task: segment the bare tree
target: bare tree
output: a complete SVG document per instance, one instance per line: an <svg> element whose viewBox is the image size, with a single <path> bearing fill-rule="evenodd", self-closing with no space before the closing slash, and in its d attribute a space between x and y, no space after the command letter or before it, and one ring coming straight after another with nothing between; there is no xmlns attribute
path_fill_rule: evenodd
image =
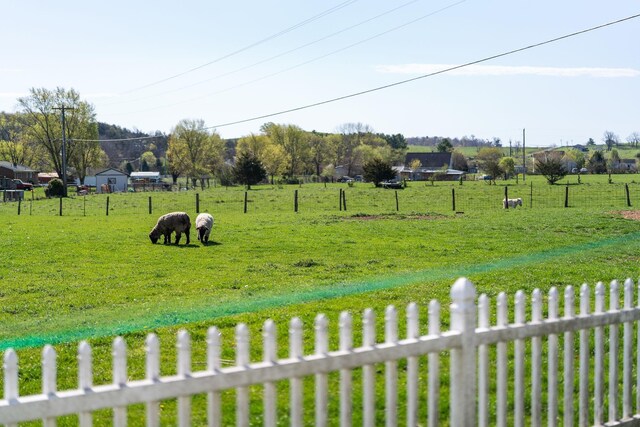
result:
<svg viewBox="0 0 640 427"><path fill-rule="evenodd" d="M627 143L628 141L629 145L637 149L640 142L640 133L638 132L632 132L627 138Z"/></svg>
<svg viewBox="0 0 640 427"><path fill-rule="evenodd" d="M605 131L605 132L603 136L603 141L607 147L607 151L611 151L611 150L614 145L617 146L619 143L619 138L614 132L610 131Z"/></svg>

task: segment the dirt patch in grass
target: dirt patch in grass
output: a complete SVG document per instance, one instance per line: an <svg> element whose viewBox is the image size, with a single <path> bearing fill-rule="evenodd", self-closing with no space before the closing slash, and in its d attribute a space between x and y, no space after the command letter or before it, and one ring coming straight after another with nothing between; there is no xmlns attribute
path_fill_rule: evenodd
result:
<svg viewBox="0 0 640 427"><path fill-rule="evenodd" d="M371 221L388 219L407 220L434 220L450 218L444 215L435 214L413 215L397 215L393 214L379 215L371 215L357 214L352 216L343 218L344 220L363 221Z"/></svg>
<svg viewBox="0 0 640 427"><path fill-rule="evenodd" d="M640 221L640 210L634 210L632 211L622 211L616 212L614 213L620 214L623 218L633 220Z"/></svg>

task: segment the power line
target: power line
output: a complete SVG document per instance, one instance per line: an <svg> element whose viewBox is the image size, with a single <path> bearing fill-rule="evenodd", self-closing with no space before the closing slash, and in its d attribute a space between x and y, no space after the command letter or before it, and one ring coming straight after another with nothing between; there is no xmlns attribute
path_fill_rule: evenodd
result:
<svg viewBox="0 0 640 427"><path fill-rule="evenodd" d="M312 41L291 49L239 68L214 76L210 78L193 83L173 89L128 101L116 101L107 105L121 104L125 102L134 102L181 91L185 89L193 87L246 70L292 53L323 41L378 19L421 0L411 0L407 2L379 14L319 38ZM258 80L254 80L251 83Z"/></svg>
<svg viewBox="0 0 640 427"><path fill-rule="evenodd" d="M458 1L426 14L413 19L374 35L338 49L308 60L264 76L229 87L178 102L158 106L151 108L121 114L126 114L143 112L157 110L191 102L242 87L273 77L314 62L344 51L382 36L400 29L445 11L460 4L467 0L460 0Z"/></svg>
<svg viewBox="0 0 640 427"><path fill-rule="evenodd" d="M250 49L273 39L281 36L294 30L310 23L339 10L354 3L359 0L348 0L309 18L294 25L253 43L227 54L206 63L177 74L161 79L151 83L128 90L122 93L125 94L135 92L145 88L157 85L211 65Z"/></svg>
<svg viewBox="0 0 640 427"><path fill-rule="evenodd" d="M416 77L354 93L322 101L277 112L226 123L219 124L205 128L210 129L224 127L276 116L288 113L302 110L343 100L386 89L448 72L499 58L535 48L579 35L617 24L640 17L640 14L636 14L621 19L585 29L541 42L487 57Z"/></svg>

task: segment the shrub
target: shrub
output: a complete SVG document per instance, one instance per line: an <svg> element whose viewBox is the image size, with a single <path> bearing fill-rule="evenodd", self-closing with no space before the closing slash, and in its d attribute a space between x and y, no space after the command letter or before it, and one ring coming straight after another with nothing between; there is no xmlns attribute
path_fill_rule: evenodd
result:
<svg viewBox="0 0 640 427"><path fill-rule="evenodd" d="M56 178L51 180L48 184L47 188L45 189L45 193L47 197L60 197L64 196L64 185L61 179Z"/></svg>

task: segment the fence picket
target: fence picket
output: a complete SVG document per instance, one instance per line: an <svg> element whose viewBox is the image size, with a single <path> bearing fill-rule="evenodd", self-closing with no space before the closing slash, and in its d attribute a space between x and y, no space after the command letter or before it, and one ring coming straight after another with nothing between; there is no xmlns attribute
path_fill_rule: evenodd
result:
<svg viewBox="0 0 640 427"><path fill-rule="evenodd" d="M363 425L366 427L373 427L375 423L375 373L373 365L366 365L362 367L363 387ZM363 317L363 347L375 347L375 315L372 309L365 309Z"/></svg>
<svg viewBox="0 0 640 427"><path fill-rule="evenodd" d="M290 407L291 427L303 427L303 378L295 377L290 379L290 391L291 395L290 400ZM300 319L296 317L291 320L289 330L290 358L295 359L302 359L303 355L302 328L302 323Z"/></svg>
<svg viewBox="0 0 640 427"><path fill-rule="evenodd" d="M4 399L10 402L15 400L19 397L18 378L18 358L16 352L12 349L8 349L4 354L3 366L4 374ZM7 424L7 427L17 427L17 423L13 424Z"/></svg>
<svg viewBox="0 0 640 427"><path fill-rule="evenodd" d="M315 374L315 425L318 427L327 426L328 422L328 377L326 373ZM315 354L323 356L327 354L328 350L328 343L327 318L322 314L317 315L314 323L315 333Z"/></svg>
<svg viewBox="0 0 640 427"><path fill-rule="evenodd" d="M496 386L497 390L496 406L497 427L507 427L507 369L508 365L507 360L507 342L499 342L497 345L497 382ZM498 295L497 302L497 327L506 327L508 323L508 315L507 298L506 293L502 292Z"/></svg>
<svg viewBox="0 0 640 427"><path fill-rule="evenodd" d="M277 357L276 325L271 319L264 322L263 331L263 360L268 363L272 364L276 363ZM275 427L277 422L276 399L276 385L272 382L264 383L264 393L263 397L264 413L264 425L267 427Z"/></svg>
<svg viewBox="0 0 640 427"><path fill-rule="evenodd" d="M568 427L573 426L574 404L573 400L574 384L574 332L568 331L564 333L563 364L564 381L563 392L563 426ZM574 301L575 299L573 286L566 286L564 294L564 319L570 319L574 317Z"/></svg>
<svg viewBox="0 0 640 427"><path fill-rule="evenodd" d="M57 380L56 351L51 345L47 345L43 348L42 355L42 392L50 397L54 397L57 390ZM56 418L50 417L43 419L43 427L55 427L57 424Z"/></svg>
<svg viewBox="0 0 640 427"><path fill-rule="evenodd" d="M541 426L541 393L542 389L541 385L542 371L542 341L540 336L532 337L531 350L531 425L536 426ZM532 324L539 324L542 320L542 296L539 289L534 289L531 300L532 306L532 316L531 320Z"/></svg>
<svg viewBox="0 0 640 427"><path fill-rule="evenodd" d="M428 403L428 427L437 427L439 423L439 408L440 402L439 398L440 382L440 371L439 367L440 363L440 354L433 352L428 355ZM428 326L428 333L432 336L436 336L440 334L440 306L439 302L435 300L431 300L429 304L428 317L429 315Z"/></svg>
<svg viewBox="0 0 640 427"><path fill-rule="evenodd" d="M249 367L249 332L247 326L244 324L237 325L235 330L236 352L236 366L248 369ZM236 390L236 426L241 427L247 427L250 425L249 418L249 391L248 387L238 387Z"/></svg>
<svg viewBox="0 0 640 427"><path fill-rule="evenodd" d="M352 415L353 411L352 398L352 371L349 369L340 369L340 426L350 427L352 424ZM340 351L347 353L353 351L352 318L348 312L343 312L340 314L339 327L340 331L339 344Z"/></svg>
<svg viewBox="0 0 640 427"><path fill-rule="evenodd" d="M589 418L589 375L590 369L589 354L590 350L589 339L590 333L588 329L582 329L579 333L579 356L580 363L579 368L579 426L587 426ZM580 289L580 316L588 316L590 311L590 290L587 284L583 284Z"/></svg>
<svg viewBox="0 0 640 427"><path fill-rule="evenodd" d="M547 414L547 425L550 427L557 426L558 418L558 394L557 390L558 386L558 343L559 339L557 334L550 334L548 337L548 383ZM558 319L558 311L559 299L558 292L556 287L552 287L549 292L548 301L548 321L554 321Z"/></svg>
<svg viewBox="0 0 640 427"><path fill-rule="evenodd" d="M478 427L487 427L489 424L489 401L488 397L489 383L489 368L488 345L480 345L478 349ZM489 316L490 318L489 299L486 294L481 294L478 300L478 327L481 329L488 329L490 325Z"/></svg>
<svg viewBox="0 0 640 427"><path fill-rule="evenodd" d="M619 343L618 336L618 327L615 323L609 326L609 422L615 422L617 417L618 399L618 369L617 365L618 361L618 347ZM618 282L615 280L610 283L610 304L609 311L618 311L619 307L619 295Z"/></svg>
<svg viewBox="0 0 640 427"><path fill-rule="evenodd" d="M160 375L160 360L159 341L157 335L152 333L148 335L145 341L146 369L146 379L151 382L158 382ZM159 413L159 402L155 401L146 403L146 426L151 427L160 426Z"/></svg>
<svg viewBox="0 0 640 427"><path fill-rule="evenodd" d="M78 353L78 366L79 388L86 393L91 391L93 385L92 362L92 351L90 346L87 341L83 341L79 344ZM79 423L81 427L90 427L93 425L92 418L92 414L89 412L81 412L79 415Z"/></svg>
<svg viewBox="0 0 640 427"><path fill-rule="evenodd" d="M596 327L594 331L594 419L594 425L602 425L604 417L604 327ZM603 282L597 282L595 290L595 305L594 314L600 314L604 313L605 303L605 291Z"/></svg>
<svg viewBox="0 0 640 427"><path fill-rule="evenodd" d="M220 353L221 351L221 335L217 327L210 327L207 331L207 336L206 340L207 344L207 370L215 374L218 374L221 367ZM220 392L209 392L207 395L207 421L209 427L220 427L222 414L221 409Z"/></svg>
<svg viewBox="0 0 640 427"><path fill-rule="evenodd" d="M395 427L398 421L397 404L397 385L398 381L397 362L394 360L385 362L385 423L386 427ZM385 311L385 343L393 345L397 342L398 335L397 328L397 312L394 306L388 306Z"/></svg>
<svg viewBox="0 0 640 427"><path fill-rule="evenodd" d="M188 378L191 374L191 341L189 333L185 330L179 330L177 337L176 347L177 353L177 375L183 378ZM178 425L181 427L189 427L191 424L191 396L178 396Z"/></svg>
<svg viewBox="0 0 640 427"><path fill-rule="evenodd" d="M525 385L524 366L524 340L518 338L514 343L514 351L515 355L514 368L514 388L515 392L514 403L514 427L523 427L524 419L524 389ZM519 290L515 295L515 324L523 325L525 322L525 297L524 292Z"/></svg>
<svg viewBox="0 0 640 427"><path fill-rule="evenodd" d="M122 337L115 337L113 344L113 384L121 388L126 387L127 377L126 343ZM127 424L127 407L116 407L113 411L113 424L117 427L125 427Z"/></svg>
<svg viewBox="0 0 640 427"><path fill-rule="evenodd" d="M631 362L633 357L632 348L632 332L633 326L631 322L625 322L623 325L623 404L621 418L629 418L632 413L632 389L631 374L632 376ZM630 278L624 281L624 309L628 310L632 309L633 293L633 282Z"/></svg>
<svg viewBox="0 0 640 427"><path fill-rule="evenodd" d="M406 422L408 427L414 427L418 425L418 389L419 365L417 357L409 357L407 360L407 372L406 376L407 388L407 407ZM416 341L419 337L419 325L418 306L414 303L410 303L407 307L407 339Z"/></svg>

